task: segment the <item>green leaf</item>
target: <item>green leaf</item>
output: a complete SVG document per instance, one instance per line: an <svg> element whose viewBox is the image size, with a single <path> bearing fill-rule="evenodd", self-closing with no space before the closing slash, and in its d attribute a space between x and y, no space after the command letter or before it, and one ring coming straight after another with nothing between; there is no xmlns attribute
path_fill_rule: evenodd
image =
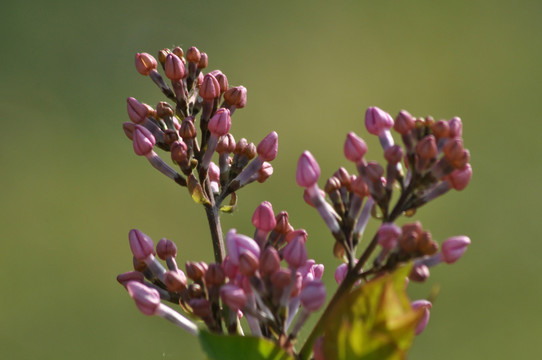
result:
<svg viewBox="0 0 542 360"><path fill-rule="evenodd" d="M405 279L410 272L412 265L399 268L390 274L386 274L370 281L346 296L337 304L324 330L324 350L327 360L349 360L353 359L374 360L398 360L405 359L407 351L411 347L414 337L416 324L422 316L422 312L412 310L406 291Z"/></svg>
<svg viewBox="0 0 542 360"><path fill-rule="evenodd" d="M220 211L226 213L231 213L236 209L237 205L237 197L236 193L232 193L230 199L229 203L228 205L224 205L220 207Z"/></svg>
<svg viewBox="0 0 542 360"><path fill-rule="evenodd" d="M210 204L209 200L208 200L203 191L203 189L199 182L193 174L190 174L188 178L187 187L194 201L199 204Z"/></svg>
<svg viewBox="0 0 542 360"><path fill-rule="evenodd" d="M240 359L247 360L294 360L294 358L288 355L285 351L269 340L250 336L217 335L203 330L199 332L199 340L204 351L211 360L236 360Z"/></svg>

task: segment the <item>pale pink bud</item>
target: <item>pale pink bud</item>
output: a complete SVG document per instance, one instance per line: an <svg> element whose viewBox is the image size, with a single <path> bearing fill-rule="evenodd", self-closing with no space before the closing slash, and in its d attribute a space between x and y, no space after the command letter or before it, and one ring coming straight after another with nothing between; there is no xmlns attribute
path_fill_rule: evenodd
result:
<svg viewBox="0 0 542 360"><path fill-rule="evenodd" d="M309 311L315 311L319 309L324 303L326 298L326 292L324 284L319 280L314 280L306 283L303 287L300 294L300 298L301 302L305 309Z"/></svg>
<svg viewBox="0 0 542 360"><path fill-rule="evenodd" d="M154 137L151 132L144 127L139 125L136 125L132 134L133 138L133 144L134 152L138 155L143 156L148 155L152 151L156 141Z"/></svg>
<svg viewBox="0 0 542 360"><path fill-rule="evenodd" d="M231 122L230 111L225 108L219 108L209 121L208 128L210 132L218 137L225 135L228 133L231 127Z"/></svg>
<svg viewBox="0 0 542 360"><path fill-rule="evenodd" d="M430 316L430 310L432 306L431 302L430 302L426 300L417 300L411 303L411 308L415 310L419 309L423 309L424 313L422 317L419 321L416 327L415 334L418 335L424 330L428 323Z"/></svg>
<svg viewBox="0 0 542 360"><path fill-rule="evenodd" d="M388 130L394 125L393 118L386 112L377 107L369 107L366 112L365 117L365 124L368 132L374 135L380 135L383 131Z"/></svg>
<svg viewBox="0 0 542 360"><path fill-rule="evenodd" d="M247 299L246 295L242 288L232 284L226 284L221 287L220 292L220 296L223 302L229 307L233 310L241 309L245 306Z"/></svg>
<svg viewBox="0 0 542 360"><path fill-rule="evenodd" d="M364 140L356 135L353 131L347 134L346 140L344 146L344 154L347 159L353 162L361 162L363 158L367 151L367 146Z"/></svg>
<svg viewBox="0 0 542 360"><path fill-rule="evenodd" d="M464 189L469 183L472 177L472 168L470 164L466 164L466 166L462 169L455 169L447 178L451 185L453 189L460 191Z"/></svg>
<svg viewBox="0 0 542 360"><path fill-rule="evenodd" d="M142 283L144 282L144 276L141 272L137 271L132 271L120 274L117 276L117 280L121 285L126 286L127 282L134 281Z"/></svg>
<svg viewBox="0 0 542 360"><path fill-rule="evenodd" d="M147 116L152 110L149 105L144 104L139 102L139 101L132 97L127 97L127 109L128 115L131 121L137 124L141 123L145 120Z"/></svg>
<svg viewBox="0 0 542 360"><path fill-rule="evenodd" d="M252 220L252 224L259 230L267 232L273 230L276 225L276 221L272 206L270 202L264 201L257 207L253 215Z"/></svg>
<svg viewBox="0 0 542 360"><path fill-rule="evenodd" d="M208 169L209 178L211 182L219 182L220 174L220 170L218 166L213 162L212 161L209 165L209 171Z"/></svg>
<svg viewBox="0 0 542 360"><path fill-rule="evenodd" d="M203 79L203 81L199 89L199 95L205 100L212 100L220 95L220 86L218 82L214 76L210 74L206 74Z"/></svg>
<svg viewBox="0 0 542 360"><path fill-rule="evenodd" d="M135 258L139 260L144 260L150 255L154 255L154 245L152 239L145 234L140 231L136 229L132 229L129 233L129 242L131 250Z"/></svg>
<svg viewBox="0 0 542 360"><path fill-rule="evenodd" d="M156 314L157 310L160 305L160 296L157 290L150 288L139 282L135 281L131 281L126 284L127 290L129 294L134 300L139 310L144 314L149 316Z"/></svg>
<svg viewBox="0 0 542 360"><path fill-rule="evenodd" d="M309 151L304 151L298 161L297 169L296 174L296 181L299 186L304 187L312 187L317 182L320 175L320 169L318 164L313 156Z"/></svg>
<svg viewBox="0 0 542 360"><path fill-rule="evenodd" d="M285 261L293 268L298 268L304 265L307 260L308 256L307 255L307 251L304 243L301 237L296 237L289 243L284 247L282 254Z"/></svg>
<svg viewBox="0 0 542 360"><path fill-rule="evenodd" d="M151 71L156 70L157 66L157 62L155 58L151 55L147 53L137 53L135 57L135 63L136 69L141 75L145 75L145 76L149 75Z"/></svg>
<svg viewBox="0 0 542 360"><path fill-rule="evenodd" d="M414 266L409 275L409 279L416 282L425 282L430 275L430 273L429 269L426 265L422 264L420 265Z"/></svg>
<svg viewBox="0 0 542 360"><path fill-rule="evenodd" d="M165 260L168 258L176 257L177 253L177 249L176 245L172 241L165 238L161 238L163 239L160 239L156 246L156 251L157 255L160 259Z"/></svg>
<svg viewBox="0 0 542 360"><path fill-rule="evenodd" d="M185 69L184 65L178 56L172 53L169 53L166 58L164 66L165 75L171 80L176 81L180 81L184 77Z"/></svg>
<svg viewBox="0 0 542 360"><path fill-rule="evenodd" d="M239 262L239 257L242 253L247 251L252 253L259 258L260 254L260 248L258 244L251 238L247 236L241 234L237 234L235 230L233 229L228 232L225 239L227 251L231 262L238 266Z"/></svg>
<svg viewBox="0 0 542 360"><path fill-rule="evenodd" d="M462 123L460 118L459 117L455 117L450 120L448 124L449 126L449 136L453 138L460 137L461 137L462 133Z"/></svg>
<svg viewBox="0 0 542 360"><path fill-rule="evenodd" d="M455 236L448 239L442 243L442 250L441 250L443 261L449 264L455 263L458 259L462 257L468 246L471 242L467 236Z"/></svg>
<svg viewBox="0 0 542 360"><path fill-rule="evenodd" d="M348 271L348 264L344 263L343 263L336 268L334 276L335 279L338 284L341 284L344 279L345 278Z"/></svg>
<svg viewBox="0 0 542 360"><path fill-rule="evenodd" d="M258 176L257 180L260 184L261 183L265 182L273 173L273 169L272 165L268 162L264 161L262 165L258 171Z"/></svg>
<svg viewBox="0 0 542 360"><path fill-rule="evenodd" d="M323 264L315 264L312 269L312 270L314 274L314 278L319 280L323 277L324 269L325 269Z"/></svg>
<svg viewBox="0 0 542 360"><path fill-rule="evenodd" d="M274 131L266 136L257 146L257 152L260 158L264 161L271 161L275 159L277 155L278 149L278 134Z"/></svg>
<svg viewBox="0 0 542 360"><path fill-rule="evenodd" d="M396 225L392 223L385 223L380 226L378 233L378 243L385 249L390 250L394 248L397 244L401 233L401 229Z"/></svg>

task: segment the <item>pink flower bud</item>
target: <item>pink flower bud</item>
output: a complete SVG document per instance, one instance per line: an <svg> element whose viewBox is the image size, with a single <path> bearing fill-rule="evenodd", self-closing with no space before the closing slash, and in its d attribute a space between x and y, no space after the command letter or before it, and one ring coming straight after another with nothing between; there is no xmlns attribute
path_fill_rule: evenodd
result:
<svg viewBox="0 0 542 360"><path fill-rule="evenodd" d="M200 59L198 62L198 69L203 69L207 68L208 64L208 56L205 52L201 52L200 55Z"/></svg>
<svg viewBox="0 0 542 360"><path fill-rule="evenodd" d="M416 282L422 282L426 281L430 274L429 268L426 265L422 264L414 267L409 275L409 279Z"/></svg>
<svg viewBox="0 0 542 360"><path fill-rule="evenodd" d="M399 238L401 234L401 229L396 225L392 223L385 223L380 226L378 232L378 243L385 249L390 250L394 248L398 244Z"/></svg>
<svg viewBox="0 0 542 360"><path fill-rule="evenodd" d="M152 108L145 104L141 103L134 98L130 96L127 100L127 109L128 115L131 121L137 124L142 123L151 112Z"/></svg>
<svg viewBox="0 0 542 360"><path fill-rule="evenodd" d="M209 165L209 170L208 172L210 181L213 182L219 182L220 174L220 170L218 166L213 162L212 161Z"/></svg>
<svg viewBox="0 0 542 360"><path fill-rule="evenodd" d="M315 264L312 269L312 270L314 274L314 278L319 280L323 277L324 269L325 269L323 264Z"/></svg>
<svg viewBox="0 0 542 360"><path fill-rule="evenodd" d="M229 307L233 310L242 309L246 304L247 298L245 293L242 288L232 284L226 284L221 287L220 292L220 296L223 302Z"/></svg>
<svg viewBox="0 0 542 360"><path fill-rule="evenodd" d="M177 249L176 245L172 241L165 238L163 238L157 243L156 247L156 251L157 255L160 259L165 260L168 258L176 257L177 253Z"/></svg>
<svg viewBox="0 0 542 360"><path fill-rule="evenodd" d="M235 230L233 229L228 232L225 242L228 254L231 261L234 265L239 265L239 257L242 253L247 251L252 253L259 258L260 254L260 249L257 243L251 238L245 235L237 234Z"/></svg>
<svg viewBox="0 0 542 360"><path fill-rule="evenodd" d="M257 146L257 152L260 158L264 161L271 161L275 159L277 155L278 149L278 134L274 131L266 136Z"/></svg>
<svg viewBox="0 0 542 360"><path fill-rule="evenodd" d="M217 264L210 264L204 276L205 282L207 286L212 285L220 285L224 283L226 275L221 265Z"/></svg>
<svg viewBox="0 0 542 360"><path fill-rule="evenodd" d="M156 70L157 66L157 62L155 58L154 57L147 53L137 53L135 57L135 63L136 69L140 74L145 76L149 75L151 71Z"/></svg>
<svg viewBox="0 0 542 360"><path fill-rule="evenodd" d="M311 187L316 184L320 175L320 169L318 164L311 153L308 151L304 151L298 161L297 169L296 174L296 181L299 186L304 187Z"/></svg>
<svg viewBox="0 0 542 360"><path fill-rule="evenodd" d="M426 300L417 300L411 303L411 308L415 310L419 309L423 309L424 313L424 314L418 323L416 327L415 334L418 335L424 330L428 323L430 316L430 310L432 306L431 302L430 302Z"/></svg>
<svg viewBox="0 0 542 360"><path fill-rule="evenodd" d="M307 260L308 256L307 255L307 251L304 243L301 237L295 237L292 241L285 246L282 254L285 261L294 269L299 268L303 266Z"/></svg>
<svg viewBox="0 0 542 360"><path fill-rule="evenodd" d="M199 89L199 95L205 100L212 100L220 95L220 86L218 82L214 76L210 74L206 74L203 79L203 81Z"/></svg>
<svg viewBox="0 0 542 360"><path fill-rule="evenodd" d="M273 173L273 169L272 165L268 162L263 162L263 164L262 165L258 171L258 176L257 180L260 184L261 183L265 182Z"/></svg>
<svg viewBox="0 0 542 360"><path fill-rule="evenodd" d="M228 90L229 84L228 85L228 80L225 74L221 73L216 75L215 76L220 86L220 92L223 93L227 90Z"/></svg>
<svg viewBox="0 0 542 360"><path fill-rule="evenodd" d="M468 246L471 242L469 238L465 236L456 236L449 238L443 242L441 251L444 262L451 264L455 262L462 257Z"/></svg>
<svg viewBox="0 0 542 360"><path fill-rule="evenodd" d="M290 232L286 235L285 240L288 243L290 243L293 239L298 238L305 244L308 237L307 231L303 229L299 229Z"/></svg>
<svg viewBox="0 0 542 360"><path fill-rule="evenodd" d="M246 106L247 98L247 90L245 87L241 86L236 86L238 87L233 87L228 89L224 94L224 98L229 104L234 106L237 108L242 108Z"/></svg>
<svg viewBox="0 0 542 360"><path fill-rule="evenodd" d="M188 149L186 143L180 139L171 144L170 147L171 159L175 162L179 164L184 163L188 158Z"/></svg>
<svg viewBox="0 0 542 360"><path fill-rule="evenodd" d="M148 155L152 151L156 141L154 137L151 132L144 127L137 124L134 129L133 135L133 145L134 151L137 155L144 156Z"/></svg>
<svg viewBox="0 0 542 360"><path fill-rule="evenodd" d="M144 282L144 276L141 272L137 271L132 271L120 274L117 276L117 280L121 285L126 286L127 282L134 281L142 283Z"/></svg>
<svg viewBox="0 0 542 360"><path fill-rule="evenodd" d="M367 151L367 146L364 140L356 135L353 131L347 134L346 140L344 146L344 154L347 159L351 161L356 163L361 162L363 158Z"/></svg>
<svg viewBox="0 0 542 360"><path fill-rule="evenodd" d="M248 252L243 252L239 257L239 264L238 266L241 273L246 276L252 276L258 270L259 266L259 259L253 253L246 251Z"/></svg>
<svg viewBox="0 0 542 360"><path fill-rule="evenodd" d="M427 135L418 142L416 146L416 152L419 157L423 159L429 160L435 158L437 155L438 150L437 149L436 138L432 135Z"/></svg>
<svg viewBox="0 0 542 360"><path fill-rule="evenodd" d="M396 164L400 162L402 159L404 155L403 150L399 145L394 145L392 146L391 146L385 150L384 156L386 160L387 161L392 164Z"/></svg>
<svg viewBox="0 0 542 360"><path fill-rule="evenodd" d="M201 54L199 50L195 47L191 47L187 50L186 55L186 59L188 62L199 63L199 62L201 58Z"/></svg>
<svg viewBox="0 0 542 360"><path fill-rule="evenodd" d="M394 125L393 118L386 112L377 107L369 107L366 112L365 117L365 124L368 132L374 135L380 135L384 130L388 130Z"/></svg>
<svg viewBox="0 0 542 360"><path fill-rule="evenodd" d="M167 271L164 275L164 280L166 287L168 291L175 292L179 293L186 289L187 285L187 279L185 273L178 269L175 271Z"/></svg>
<svg viewBox="0 0 542 360"><path fill-rule="evenodd" d="M135 281L131 281L126 284L127 290L129 294L134 300L139 310L144 314L149 316L156 314L157 310L160 305L160 296L157 290L150 288L139 282Z"/></svg>
<svg viewBox="0 0 542 360"><path fill-rule="evenodd" d="M265 249L262 255L260 263L260 272L264 275L270 275L279 270L280 268L280 258L277 250L270 246Z"/></svg>
<svg viewBox="0 0 542 360"><path fill-rule="evenodd" d="M172 53L169 53L166 58L164 66L165 75L171 80L176 81L180 81L184 77L185 69L183 62L181 61L179 57Z"/></svg>
<svg viewBox="0 0 542 360"><path fill-rule="evenodd" d="M300 297L301 302L305 309L312 312L317 310L324 304L326 297L326 292L324 284L319 280L314 280L306 283L301 291Z"/></svg>
<svg viewBox="0 0 542 360"><path fill-rule="evenodd" d="M341 284L344 279L345 278L348 271L348 266L346 263L342 263L344 264L339 265L336 269L334 276L335 279L338 284Z"/></svg>
<svg viewBox="0 0 542 360"><path fill-rule="evenodd" d="M448 124L449 126L449 135L452 139L453 138L461 137L462 133L462 123L460 118L459 117L455 117L450 120Z"/></svg>
<svg viewBox="0 0 542 360"><path fill-rule="evenodd" d="M232 262L229 256L226 256L223 261L222 263L222 267L226 276L230 279L235 279L235 278L238 274L238 269L237 265Z"/></svg>
<svg viewBox="0 0 542 360"><path fill-rule="evenodd" d="M154 254L154 245L152 239L145 234L140 231L136 229L132 229L129 233L129 242L131 250L134 256L138 260L143 260Z"/></svg>
<svg viewBox="0 0 542 360"><path fill-rule="evenodd" d="M126 136L131 140L133 140L133 133L135 129L135 124L131 122L124 122L122 126L123 126L123 130Z"/></svg>
<svg viewBox="0 0 542 360"><path fill-rule="evenodd" d="M470 164L466 164L466 166L462 169L456 169L447 177L451 185L455 190L460 191L464 189L469 183L471 179L472 175L472 168Z"/></svg>
<svg viewBox="0 0 542 360"><path fill-rule="evenodd" d="M231 123L230 110L223 108L219 108L209 121L208 128L210 132L218 137L225 135L228 133L231 127Z"/></svg>
<svg viewBox="0 0 542 360"><path fill-rule="evenodd" d="M264 201L257 207L253 215L252 220L252 224L259 230L267 232L272 231L276 225L276 221L272 206L270 202Z"/></svg>
<svg viewBox="0 0 542 360"><path fill-rule="evenodd" d="M396 118L394 125L394 130L403 135L405 135L413 128L415 123L414 119L411 114L404 110L401 110Z"/></svg>

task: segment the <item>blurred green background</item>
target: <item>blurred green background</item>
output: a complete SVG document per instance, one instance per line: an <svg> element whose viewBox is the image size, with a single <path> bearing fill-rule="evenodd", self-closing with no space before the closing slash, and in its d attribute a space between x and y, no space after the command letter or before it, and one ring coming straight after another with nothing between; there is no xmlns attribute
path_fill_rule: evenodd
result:
<svg viewBox="0 0 542 360"><path fill-rule="evenodd" d="M135 52L156 52L165 47L194 45L209 54L209 69L219 68L228 75L230 84L248 87L248 107L235 113L232 134L257 142L273 129L280 134L279 158L273 163L275 174L264 185L254 185L240 193L239 212L223 218L224 228L236 227L242 233L251 233L250 215L260 201L271 200L276 211L288 209L293 225L309 230L309 254L325 264L330 292L335 287L332 275L337 262L331 255L331 241L316 212L305 205L294 179L297 157L308 148L319 161L324 175L329 176L341 165L354 170L341 153L346 132L354 131L368 139L370 158L382 158L376 140L367 136L362 123L365 108L375 104L394 115L403 108L418 116L430 115L448 119L458 114L463 120L465 144L471 151L474 176L470 186L463 192L453 192L420 210L417 216L439 241L456 234L468 234L474 242L460 263L435 269L427 284L411 286L412 298L428 296L433 286L441 286L428 329L417 338L409 359L540 359L542 286L540 280L542 244L539 237L540 191L540 99L542 92L541 1L273 1L60 1L6 1L0 5L0 36L2 41L0 103L2 126L0 133L1 194L0 221L0 356L4 359L198 359L204 358L195 339L161 319L143 317L114 277L132 267L127 235L135 226L157 240L165 236L177 242L181 261L212 259L204 212L190 200L186 193L135 155L120 126L127 119L125 97L132 96L152 105L163 98L152 83L134 70L133 59Z"/></svg>

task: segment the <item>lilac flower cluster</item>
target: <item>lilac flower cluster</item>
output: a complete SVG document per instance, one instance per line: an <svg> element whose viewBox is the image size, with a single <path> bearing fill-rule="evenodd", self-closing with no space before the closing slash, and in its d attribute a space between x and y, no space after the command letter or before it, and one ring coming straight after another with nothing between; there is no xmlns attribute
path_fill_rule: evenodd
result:
<svg viewBox="0 0 542 360"><path fill-rule="evenodd" d="M157 70L158 62L148 53L136 54L135 65L139 73L149 77L175 105L162 101L154 108L131 97L126 100L130 121L122 125L126 134L132 140L135 154L146 157L155 168L183 187L187 187L194 200L205 207L209 221L215 254L215 263L186 262L185 272L178 268L176 260L177 250L173 242L164 238L155 245L148 236L136 229L130 231L129 240L134 259L134 270L118 276L118 281L124 285L140 310L147 315L158 315L193 333L197 333L197 327L191 319L200 319L212 333L243 333L238 320L244 316L252 334L282 341L284 346L294 339L310 313L320 308L325 300L326 293L322 281L323 266L308 258L306 249L307 231L291 227L286 211L275 215L270 202L263 202L255 211L252 222L256 229L253 238L229 230L223 242L219 216L220 211L231 211L237 203L236 191L255 181L264 182L274 171L269 163L276 158L278 147L278 135L272 131L257 146L243 138L236 143L230 131L234 111L246 105L246 90L243 86L229 87L227 76L218 70L203 74L208 62L207 55L192 47L184 54L182 48L160 50L158 58L166 76L172 82L170 87ZM179 171L170 166L153 150L157 147L170 152L172 162L178 167ZM184 315L173 308L165 305L161 301L179 305ZM198 113L200 126L199 139L195 124ZM214 153L218 158L218 165L213 162ZM222 204L230 196L228 204ZM165 267L159 260L165 261Z"/></svg>
<svg viewBox="0 0 542 360"><path fill-rule="evenodd" d="M307 231L293 228L285 211L275 214L270 202L260 203L251 219L255 229L252 237L238 233L232 228L224 238L219 213L233 211L237 205L237 192L252 182L263 182L274 172L270 162L277 157L278 135L273 131L256 145L243 138L236 142L231 132L233 112L246 106L247 92L243 86L229 87L227 76L217 69L203 74L208 64L208 56L192 46L186 53L179 47L159 51L158 60L146 53L136 53L135 66L139 73L150 78L171 102L159 102L154 108L131 97L126 100L130 121L122 125L137 155L146 157L153 167L187 190L195 202L202 205L207 215L214 253L214 263L186 261L184 272L177 265L176 243L164 238L156 244L141 231L134 229L129 232L129 242L133 257L133 270L117 277L143 314L160 316L193 334L199 334L203 323L211 333L243 335L242 318L254 336L270 339L290 355L306 360L313 353L315 359L323 359L325 326L336 304L353 289L409 263L413 264L409 279L413 281L425 281L429 275L429 268L443 262L451 265L462 256L470 242L467 236L450 237L440 245L419 222L396 224L402 215L412 217L418 208L452 189L463 190L472 177L469 151L463 147L461 119L435 121L432 117L416 118L402 110L394 120L387 112L371 106L364 115L367 132L378 137L384 152L385 165L366 160L367 146L364 140L353 132L346 135L344 156L355 164L356 174L351 174L342 166L326 181L323 190L318 186L321 170L315 158L306 150L299 159L295 180L304 190L303 197L308 204L316 209L334 238L333 254L343 262L335 271L338 288L299 352L295 348L298 333L310 314L322 307L327 295L321 279L325 266L307 257ZM423 313L414 332L418 335L426 326L432 304L425 299L411 302L412 309ZM358 255L366 227L372 217L382 222L378 230ZM154 151L158 148L171 154L172 167ZM395 144L391 128L401 137L402 146ZM169 85L157 70L160 63Z"/></svg>

